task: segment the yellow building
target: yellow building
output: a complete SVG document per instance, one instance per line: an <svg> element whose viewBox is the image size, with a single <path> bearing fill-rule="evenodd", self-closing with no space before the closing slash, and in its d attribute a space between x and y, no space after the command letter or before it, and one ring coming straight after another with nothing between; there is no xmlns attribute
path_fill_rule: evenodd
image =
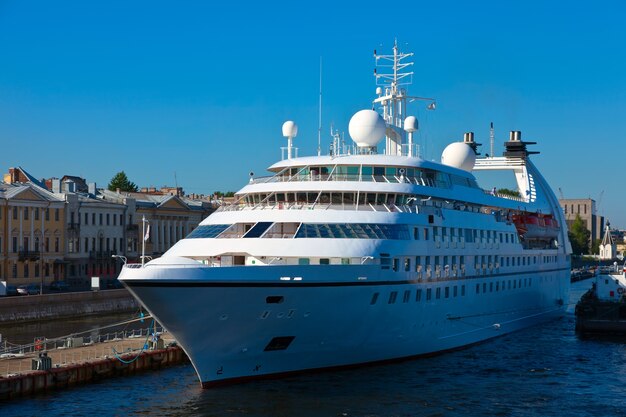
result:
<svg viewBox="0 0 626 417"><path fill-rule="evenodd" d="M62 279L64 275L65 217L65 201L39 186L29 183L17 183L9 184L2 182L0 186L0 280L6 281L8 285L39 284L47 284L56 279Z"/></svg>

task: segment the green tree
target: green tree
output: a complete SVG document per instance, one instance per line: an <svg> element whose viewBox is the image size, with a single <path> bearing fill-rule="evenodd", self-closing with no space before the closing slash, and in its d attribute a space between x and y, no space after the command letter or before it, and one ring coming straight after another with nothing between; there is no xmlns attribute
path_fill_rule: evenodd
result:
<svg viewBox="0 0 626 417"><path fill-rule="evenodd" d="M599 254L599 248L602 241L599 239L593 239L591 247L591 254Z"/></svg>
<svg viewBox="0 0 626 417"><path fill-rule="evenodd" d="M120 191L131 192L137 192L138 188L136 184L130 181L124 171L121 171L116 174L111 180L107 188L111 191L116 191L118 188Z"/></svg>
<svg viewBox="0 0 626 417"><path fill-rule="evenodd" d="M497 192L498 194L507 195L515 197L521 197L519 191L513 190L506 188L499 188Z"/></svg>
<svg viewBox="0 0 626 417"><path fill-rule="evenodd" d="M577 215L568 233L569 239L572 246L573 254L589 253L590 231L586 228L585 223L579 215Z"/></svg>

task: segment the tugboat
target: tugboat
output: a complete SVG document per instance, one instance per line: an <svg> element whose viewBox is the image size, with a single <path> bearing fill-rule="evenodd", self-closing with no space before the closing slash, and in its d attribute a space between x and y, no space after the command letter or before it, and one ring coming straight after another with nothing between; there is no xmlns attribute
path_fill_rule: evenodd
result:
<svg viewBox="0 0 626 417"><path fill-rule="evenodd" d="M626 334L626 262L620 269L616 261L607 273L599 273L591 288L582 296L575 309L576 321L576 330L580 333Z"/></svg>

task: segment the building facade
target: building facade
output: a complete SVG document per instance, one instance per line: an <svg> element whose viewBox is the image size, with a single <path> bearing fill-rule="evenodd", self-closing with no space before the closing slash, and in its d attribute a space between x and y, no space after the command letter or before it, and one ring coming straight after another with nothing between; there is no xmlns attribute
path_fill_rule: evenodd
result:
<svg viewBox="0 0 626 417"><path fill-rule="evenodd" d="M32 183L19 183L9 184L2 182L0 186L0 272L0 280L4 280L10 285L37 284L46 285L55 280L63 279L65 272L65 201L46 190Z"/></svg>
<svg viewBox="0 0 626 417"><path fill-rule="evenodd" d="M602 239L605 226L605 218L596 213L596 204L595 200L589 198L587 199L560 199L559 202L564 212L569 229L577 216L580 216L590 233L591 244L594 240L598 240Z"/></svg>

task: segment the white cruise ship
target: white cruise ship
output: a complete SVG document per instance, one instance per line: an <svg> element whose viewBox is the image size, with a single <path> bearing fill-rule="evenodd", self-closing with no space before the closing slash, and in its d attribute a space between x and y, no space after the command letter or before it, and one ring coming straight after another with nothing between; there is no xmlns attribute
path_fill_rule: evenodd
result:
<svg viewBox="0 0 626 417"><path fill-rule="evenodd" d="M408 96L404 83L412 73L406 71L410 54L401 53L395 45L392 55L375 55L377 63L387 62L394 73L375 73L378 86L373 110L361 110L350 119L349 132L356 145L345 147L335 140L329 155L298 157L292 142L298 131L293 121L282 125L287 141L282 160L269 167L270 176L254 178L237 193L234 203L220 208L161 257L144 264L126 264L119 278L150 312L177 340L193 363L203 387L221 383L429 355L473 344L560 316L565 311L570 279L570 249L564 217L554 193L530 160L527 145L519 132L512 132L502 157L478 158L472 133L445 148L441 164L420 158L413 136L418 126L415 118L405 114L409 102L422 99L433 110L433 100ZM518 196L480 188L473 173L486 170L509 176L517 185ZM378 153L379 142L384 141L384 153Z"/></svg>

